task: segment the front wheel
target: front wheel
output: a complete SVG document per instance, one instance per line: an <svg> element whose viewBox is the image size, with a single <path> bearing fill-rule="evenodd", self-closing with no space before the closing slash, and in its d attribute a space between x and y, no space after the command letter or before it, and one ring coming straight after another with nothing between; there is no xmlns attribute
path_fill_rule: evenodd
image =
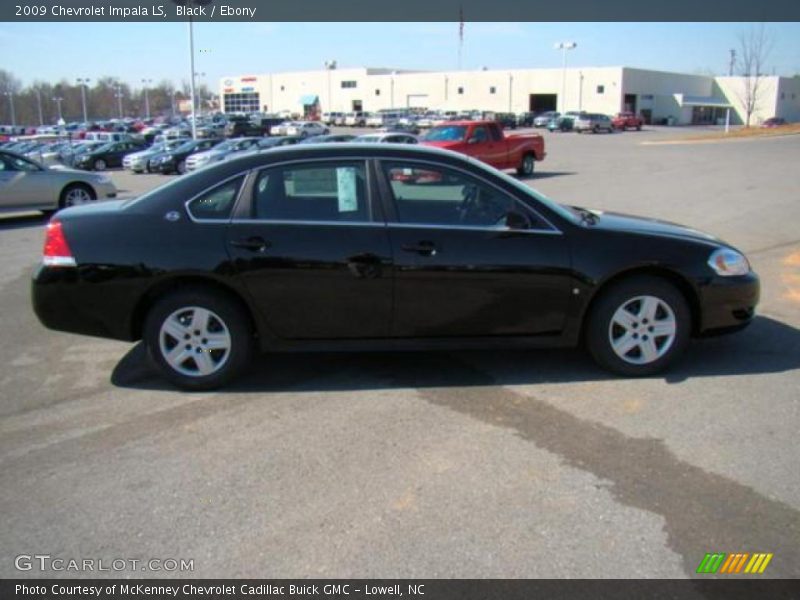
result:
<svg viewBox="0 0 800 600"><path fill-rule="evenodd" d="M94 170L98 171L102 171L106 169L107 165L104 159L97 159L94 163Z"/></svg>
<svg viewBox="0 0 800 600"><path fill-rule="evenodd" d="M628 376L644 376L654 374L664 369L683 353L690 337L691 327L691 313L684 295L667 281L656 277L642 276L624 280L606 291L597 301L589 314L586 332L586 342L588 350L599 365L612 372Z"/></svg>
<svg viewBox="0 0 800 600"><path fill-rule="evenodd" d="M156 303L148 313L144 329L144 339L150 357L163 375L176 386L189 390L208 390L220 387L230 382L249 365L253 351L253 337L248 318L239 306L223 294L204 289L193 289L169 294Z"/></svg>
<svg viewBox="0 0 800 600"><path fill-rule="evenodd" d="M180 160L182 161L179 161L176 167L176 169L177 173L182 175L186 173L186 164L185 160Z"/></svg>
<svg viewBox="0 0 800 600"><path fill-rule="evenodd" d="M517 170L518 175L523 176L530 176L533 174L535 167L535 157L531 154L526 154L522 159L521 163Z"/></svg>

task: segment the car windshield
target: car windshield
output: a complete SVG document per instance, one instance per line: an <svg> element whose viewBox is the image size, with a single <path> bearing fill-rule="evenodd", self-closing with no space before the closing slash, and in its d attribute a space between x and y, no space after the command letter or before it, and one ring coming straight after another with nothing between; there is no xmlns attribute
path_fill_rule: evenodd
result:
<svg viewBox="0 0 800 600"><path fill-rule="evenodd" d="M363 143L376 143L381 141L381 137L372 135L366 135L357 137L352 141Z"/></svg>
<svg viewBox="0 0 800 600"><path fill-rule="evenodd" d="M459 141L465 138L467 128L464 126L445 126L431 129L423 138L424 141Z"/></svg>

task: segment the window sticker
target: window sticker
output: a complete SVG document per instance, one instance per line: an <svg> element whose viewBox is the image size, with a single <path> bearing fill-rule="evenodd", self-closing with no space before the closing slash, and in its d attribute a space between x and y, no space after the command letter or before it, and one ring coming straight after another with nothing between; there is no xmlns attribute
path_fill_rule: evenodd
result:
<svg viewBox="0 0 800 600"><path fill-rule="evenodd" d="M338 208L339 212L352 212L358 210L356 176L356 169L353 167L337 167L337 186Z"/></svg>

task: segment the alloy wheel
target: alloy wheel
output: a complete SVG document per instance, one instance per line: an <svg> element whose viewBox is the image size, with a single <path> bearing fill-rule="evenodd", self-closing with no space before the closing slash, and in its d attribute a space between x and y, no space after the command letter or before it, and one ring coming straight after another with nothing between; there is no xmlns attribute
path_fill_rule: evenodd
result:
<svg viewBox="0 0 800 600"><path fill-rule="evenodd" d="M164 359L170 367L177 372L190 377L203 377L214 374L224 366L230 356L232 345L231 335L227 325L217 314L205 308L194 306L187 306L174 311L162 323L159 334L159 349Z"/></svg>
<svg viewBox="0 0 800 600"><path fill-rule="evenodd" d="M673 309L665 302L658 297L644 295L631 298L618 307L610 321L608 331L609 341L614 353L625 362L635 365L645 365L655 362L669 351L675 341L677 330L677 321Z"/></svg>

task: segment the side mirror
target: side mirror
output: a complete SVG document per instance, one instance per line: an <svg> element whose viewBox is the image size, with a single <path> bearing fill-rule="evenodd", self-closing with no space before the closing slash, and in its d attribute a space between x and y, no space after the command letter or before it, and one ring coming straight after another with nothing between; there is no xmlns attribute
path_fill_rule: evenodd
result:
<svg viewBox="0 0 800 600"><path fill-rule="evenodd" d="M514 211L509 211L506 216L506 227L513 230L526 230L530 228L530 220L524 214Z"/></svg>

